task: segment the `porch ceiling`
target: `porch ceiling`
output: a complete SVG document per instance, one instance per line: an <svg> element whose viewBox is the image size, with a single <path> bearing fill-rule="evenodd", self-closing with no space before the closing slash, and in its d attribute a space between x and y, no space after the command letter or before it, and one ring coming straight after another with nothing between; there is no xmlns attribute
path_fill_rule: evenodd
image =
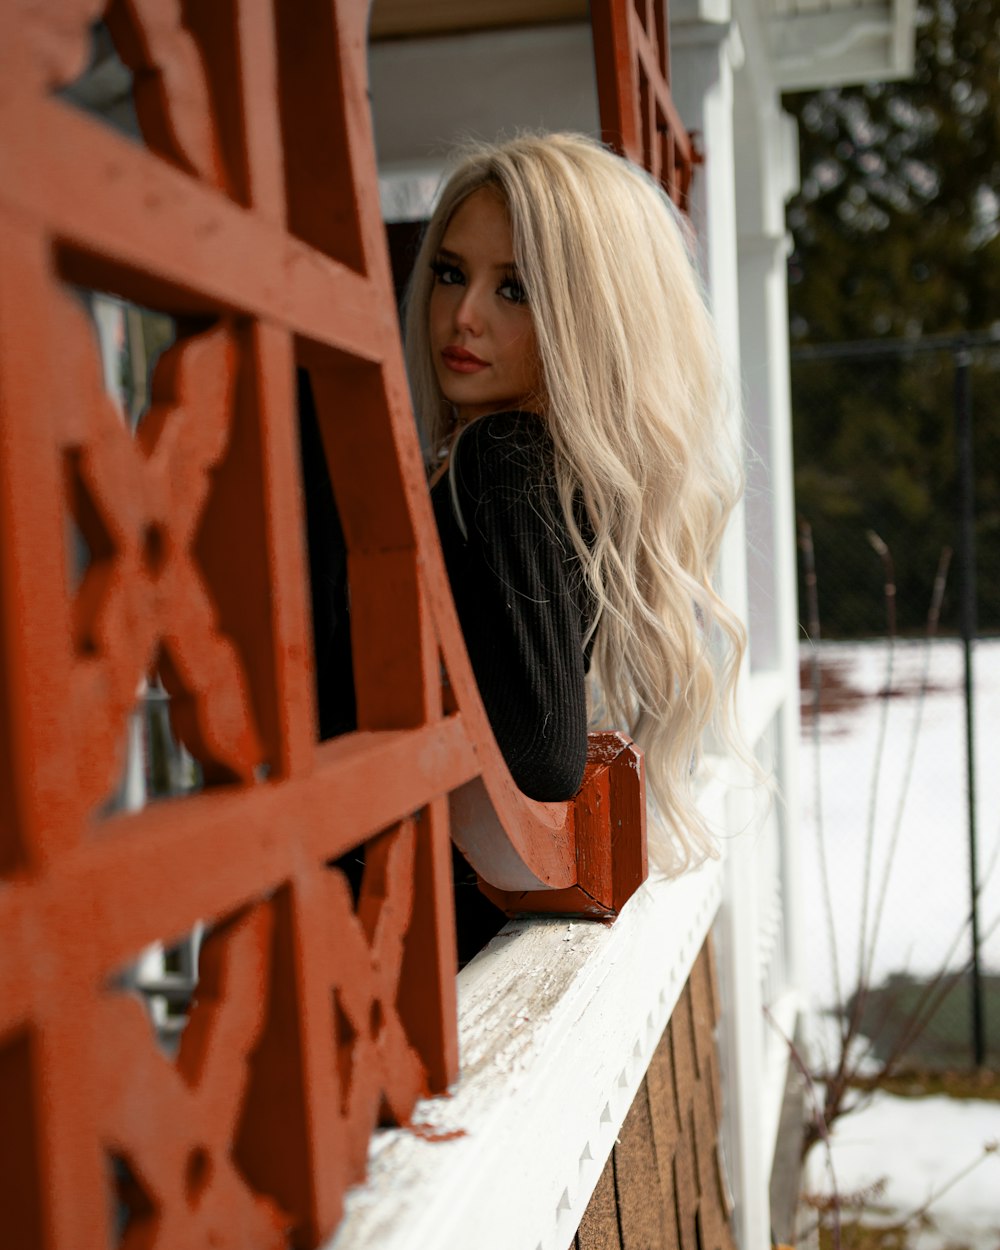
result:
<svg viewBox="0 0 1000 1250"><path fill-rule="evenodd" d="M778 90L786 91L902 77L912 73L916 0L732 0L733 12L742 26L749 20L759 28ZM369 36L373 42L496 29L589 21L589 0L442 0L373 0ZM728 11L729 4L710 0L673 0L671 11L683 21Z"/></svg>
<svg viewBox="0 0 1000 1250"><path fill-rule="evenodd" d="M475 0L475 4L467 0L374 0L371 13L370 36L372 41L393 38L423 37L428 35L585 20L589 17L589 0Z"/></svg>
<svg viewBox="0 0 1000 1250"><path fill-rule="evenodd" d="M779 90L793 90L902 77L912 73L915 0L757 0L757 8L764 26L772 64Z"/></svg>

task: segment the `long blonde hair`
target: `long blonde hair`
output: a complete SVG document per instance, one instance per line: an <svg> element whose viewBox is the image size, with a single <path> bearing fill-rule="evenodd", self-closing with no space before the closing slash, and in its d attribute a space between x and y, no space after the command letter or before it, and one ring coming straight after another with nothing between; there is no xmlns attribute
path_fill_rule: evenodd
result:
<svg viewBox="0 0 1000 1250"><path fill-rule="evenodd" d="M479 146L467 152L444 186L421 247L406 301L406 351L414 402L431 449L444 446L455 431L456 416L437 385L428 340L428 309L433 280L431 265L454 211L475 189L494 187L508 208L516 267L529 296L544 378L544 417L554 445L557 485L566 525L598 607L591 669L603 702L601 722L626 727L645 753L648 785L672 836L653 858L674 872L716 850L695 802L694 781L703 732L713 721L723 740L732 741L732 696L744 645L743 628L712 587L713 570L727 518L741 491L730 387L681 219L661 189L642 171L583 135L521 135L497 146ZM592 531L589 545L580 529L573 501L583 501Z"/></svg>

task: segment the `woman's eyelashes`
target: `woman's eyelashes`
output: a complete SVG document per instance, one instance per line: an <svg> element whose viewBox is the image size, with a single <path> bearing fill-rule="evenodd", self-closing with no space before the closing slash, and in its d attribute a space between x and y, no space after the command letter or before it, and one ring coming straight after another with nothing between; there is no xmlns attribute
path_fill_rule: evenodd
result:
<svg viewBox="0 0 1000 1250"><path fill-rule="evenodd" d="M459 267L441 258L438 258L431 262L431 269L440 285L459 285L464 284L465 276Z"/></svg>
<svg viewBox="0 0 1000 1250"><path fill-rule="evenodd" d="M466 285L466 276L461 267L448 260L439 257L432 261L430 266L438 284L445 286ZM527 304L528 297L525 288L514 270L504 275L495 291L506 301L515 305Z"/></svg>
<svg viewBox="0 0 1000 1250"><path fill-rule="evenodd" d="M497 291L505 299L514 304L525 304L528 299L527 292L515 273L512 272L504 278Z"/></svg>

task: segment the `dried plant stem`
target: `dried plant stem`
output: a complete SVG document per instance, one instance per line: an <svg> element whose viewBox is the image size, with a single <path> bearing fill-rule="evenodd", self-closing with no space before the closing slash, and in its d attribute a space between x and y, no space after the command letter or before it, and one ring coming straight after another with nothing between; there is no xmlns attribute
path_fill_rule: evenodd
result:
<svg viewBox="0 0 1000 1250"><path fill-rule="evenodd" d="M978 1156L965 1166L955 1173L943 1184L931 1193L924 1202L899 1221L899 1225L903 1227L925 1216L933 1204L961 1180L982 1164L988 1156L998 1154L998 1144L995 1140L984 1143Z"/></svg>
<svg viewBox="0 0 1000 1250"><path fill-rule="evenodd" d="M841 1031L841 1045L835 1069L827 1081L824 1111L828 1125L843 1113L843 1100L855 1074L855 1067L851 1061L851 1044L858 1035L867 999L868 986L865 978L868 918L871 886L871 872L877 824L878 794L888 730L889 705L893 679L896 624L896 592L892 556L887 544L873 531L868 531L868 540L882 560L888 643L886 671L872 773L866 828L857 977L851 1012Z"/></svg>
<svg viewBox="0 0 1000 1250"><path fill-rule="evenodd" d="M882 562L888 643L885 678L867 813L856 987L849 1017L846 1013L836 940L836 924L823 818L820 761L821 674L818 648L814 645L811 660L812 698L812 747L815 759L814 792L822 902L830 950L836 1004L840 1017L840 1047L835 1064L825 1064L823 1106L819 1109L817 1085L793 1042L786 1039L793 1062L806 1081L813 1112L804 1135L802 1158L816 1142L823 1142L833 1190L832 1207L836 1220L834 1243L841 1246L840 1200L834 1171L830 1131L836 1119L868 1104L880 1085L893 1075L908 1050L931 1021L946 996L968 969L971 959L955 972L947 971L972 918L971 908L934 975L923 987L869 1088L846 1107L846 1094L890 1022L891 1004L884 1009L861 1057L850 1053L859 1036L872 981L875 957L884 918L890 879L898 851L930 682L932 647L937 635L952 552L943 548L939 559L929 608L916 706L906 748L901 786L894 808L885 857L876 879L875 858L880 785L888 738L889 703L893 688L896 644L896 589L891 551L876 533L867 536ZM814 644L821 638L813 536L808 522L799 519L799 542L803 557L809 633ZM901 1223L900 1228L925 1215L933 1203L982 1162L987 1154L998 1152L997 1142L986 1144L981 1154L937 1189ZM974 898L979 898L1000 857L1000 841L987 871L976 886ZM989 937L1000 924L999 914L986 929Z"/></svg>
<svg viewBox="0 0 1000 1250"><path fill-rule="evenodd" d="M876 831L879 782L887 737L888 705L893 682L896 617L893 561L888 546L873 531L867 536L883 562L887 629L889 641L883 708L881 712L868 811L857 984L849 1018L844 1019L840 1034L840 1049L835 1065L826 1064L823 1122L827 1128L845 1112L844 1101L862 1063L869 1058L891 1015L886 1009L861 1058L851 1057L851 1046L860 1035L860 1027L869 993L875 956L892 869L898 849L907 796L912 778L923 710L930 683L931 645L937 633L951 555L950 549L944 549L939 560L927 620L925 649L916 713L908 745L902 788L896 805L888 849L879 882L874 911L870 910L872 869ZM959 929L938 970L920 996L880 1071L882 1079L891 1076L908 1048L927 1025L965 967L951 978L945 974L969 921L968 917ZM817 784L816 795L821 877L838 1007L844 1003L835 943L835 928L821 807L821 791ZM800 541L805 562L810 631L819 636L818 604L812 538L808 523L800 520ZM818 720L820 691L818 656L813 656L813 744L819 776ZM815 1123L807 1126L802 1155L823 1136ZM868 1103L872 1091L852 1104L852 1110Z"/></svg>
<svg viewBox="0 0 1000 1250"><path fill-rule="evenodd" d="M933 641L936 637L940 619L940 613L952 555L951 547L944 547L941 552L935 576L930 607L928 611L922 669L913 724L910 735L899 797L894 817L891 835L873 917L873 928L862 979L864 983L870 984L875 951L884 910L890 877L901 831L905 807L911 784L923 714L930 682L930 667Z"/></svg>
<svg viewBox="0 0 1000 1250"><path fill-rule="evenodd" d="M972 916L971 906L969 911L957 929L934 974L927 983L915 1006L910 1011L909 1020L882 1065L880 1076L890 1077L904 1057L906 1050L919 1037L955 984L971 970L972 954L949 977L947 969L963 937L971 926ZM889 1013L888 1008L877 1028L871 1032L868 1045L854 1067L858 1070L872 1054L886 1026ZM1000 860L1000 842L976 888L977 900L983 892ZM1000 925L1000 913L988 924L980 940L985 944Z"/></svg>
<svg viewBox="0 0 1000 1250"><path fill-rule="evenodd" d="M832 1145L829 1134L829 1127L825 1118L825 1110L821 1108L816 1089L816 1083L794 1038L788 1036L776 1021L766 1004L763 1009L766 1020L787 1046L791 1062L803 1079L812 1110L810 1124L815 1126L816 1140L822 1141L825 1147L826 1163L833 1193L834 1226L833 1231L833 1250L841 1250L841 1227L839 1191L833 1159Z"/></svg>
<svg viewBox="0 0 1000 1250"><path fill-rule="evenodd" d="M875 758L871 767L871 788L869 792L868 821L865 831L865 860L863 882L861 889L861 932L858 945L858 987L863 990L865 983L865 956L868 949L868 921L871 890L871 866L875 853L875 833L879 810L879 788L885 755L885 743L889 735L889 702L892 695L896 645L896 577L893 562L893 553L874 530L868 530L868 539L880 556L885 576L885 620L889 638L889 646L885 662L885 685L881 695L883 702L879 718L879 735L875 745ZM855 1006L860 996L855 995Z"/></svg>
<svg viewBox="0 0 1000 1250"><path fill-rule="evenodd" d="M880 1077L892 1076L907 1051L928 1025L944 1000L958 982L970 971L972 964L971 954L957 970L947 975L947 968L960 940L971 925L971 907L969 913L957 931L934 976L930 979L911 1012L905 1027L895 1042L880 1071ZM858 1062L858 1066L871 1054L884 1026L884 1022L870 1040L868 1047ZM1000 914L988 926L982 939L984 943L1000 925Z"/></svg>
<svg viewBox="0 0 1000 1250"><path fill-rule="evenodd" d="M932 642L936 635L952 549L945 547L940 555L928 611L922 672L917 698L917 705L909 741L903 777L873 915L871 938L867 937L869 871L874 837L874 811L870 809L865 874L865 886L858 980L848 1032L851 1039L858 1035L871 984L872 972L892 869L895 860L905 807L910 787L929 681ZM922 1008L940 983L961 935L961 931L910 1017L911 1023L921 1021L915 1033L909 1028L904 1030L907 1046L923 1030L933 1013L925 1015ZM895 595L891 556L885 544L877 535L870 533L869 539L883 560L887 580L886 595L887 626L891 629L895 624ZM868 1046L855 1068L869 1056L887 1024L890 1012L887 1008L870 1038ZM884 1067L884 1075L889 1075L903 1052L893 1054ZM883 710L882 728L887 723L887 706ZM880 769L880 758L876 763L876 778ZM887 681L886 697L888 703L889 686ZM891 683L891 661L888 679Z"/></svg>
<svg viewBox="0 0 1000 1250"><path fill-rule="evenodd" d="M810 665L812 700L811 742L814 760L814 804L822 897L837 1007L839 1013L844 1002L837 946L830 873L828 864L822 802L820 738L821 680L818 647L821 636L814 543L810 523L800 516L798 524L800 547L803 559L809 635L812 646ZM846 1034L842 1032L842 1049Z"/></svg>

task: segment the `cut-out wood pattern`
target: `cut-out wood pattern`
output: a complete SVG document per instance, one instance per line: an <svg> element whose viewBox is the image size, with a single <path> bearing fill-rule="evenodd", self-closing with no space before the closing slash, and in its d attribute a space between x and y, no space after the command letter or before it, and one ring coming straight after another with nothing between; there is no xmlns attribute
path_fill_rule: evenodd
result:
<svg viewBox="0 0 1000 1250"><path fill-rule="evenodd" d="M719 1012L711 940L701 950L631 1107L569 1250L734 1250L731 1202L718 1139L722 1108L715 1032Z"/></svg>
<svg viewBox="0 0 1000 1250"><path fill-rule="evenodd" d="M687 212L694 168L702 159L691 135L686 131L671 97L668 0L592 0L591 12L602 134L605 142L649 171L662 185L680 210Z"/></svg>
<svg viewBox="0 0 1000 1250"><path fill-rule="evenodd" d="M338 1224L346 1187L363 1178L368 1139L378 1121L404 1123L418 1095L443 1090L458 1072L450 836L493 888L534 898L555 892L567 911L614 915L646 873L641 777L628 744L629 767L595 766L576 804L537 805L518 793L495 746L468 663L442 562L406 386L379 206L367 93L365 0L235 0L204 6L165 0L5 0L0 6L0 907L0 1198L5 1238L26 1250L315 1246ZM295 362L308 365L349 553L359 731L317 746L293 393ZM151 404L133 441L103 390L97 343L74 287L103 290L173 317L178 338L155 369ZM173 731L199 759L206 783L200 794L110 816L104 804L120 771L126 720L141 679L155 669L170 691ZM151 941L176 939L200 919L208 924L198 987L176 1062L165 1059L119 974ZM86 68L91 24L102 17L131 73L145 147L128 141L57 94ZM333 861L361 846L366 864L357 900ZM87 548L86 570L78 580L66 550L76 538ZM624 838L609 814L629 811Z"/></svg>

